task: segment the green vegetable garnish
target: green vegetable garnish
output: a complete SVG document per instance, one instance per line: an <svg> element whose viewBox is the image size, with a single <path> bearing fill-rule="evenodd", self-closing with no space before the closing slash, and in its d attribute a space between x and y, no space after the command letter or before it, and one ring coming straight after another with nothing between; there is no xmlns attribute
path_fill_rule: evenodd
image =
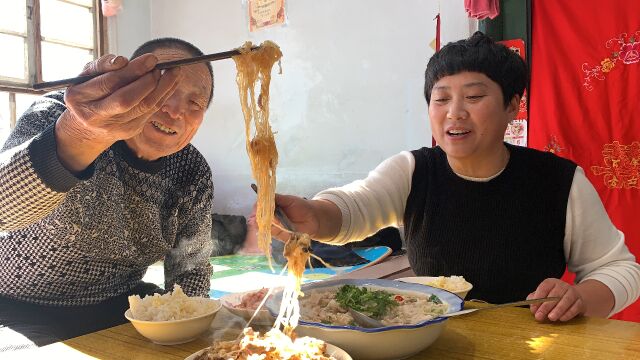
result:
<svg viewBox="0 0 640 360"><path fill-rule="evenodd" d="M380 290L376 290L370 291L366 288L352 285L343 285L336 294L335 299L342 307L354 309L374 318L379 319L383 317L388 312L390 308L399 305L393 298L393 294Z"/></svg>
<svg viewBox="0 0 640 360"><path fill-rule="evenodd" d="M435 295L431 295L428 299L429 302L432 302L436 304L442 304L442 301Z"/></svg>

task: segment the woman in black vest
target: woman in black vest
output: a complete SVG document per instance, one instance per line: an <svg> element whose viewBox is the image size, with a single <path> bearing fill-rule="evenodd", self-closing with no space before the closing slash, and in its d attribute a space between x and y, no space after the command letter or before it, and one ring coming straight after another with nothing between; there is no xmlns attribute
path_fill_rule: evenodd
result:
<svg viewBox="0 0 640 360"><path fill-rule="evenodd" d="M471 38L446 45L429 60L425 76L425 91L432 132L439 146L402 152L384 161L364 179L342 187L323 191L311 200L278 194L276 201L284 210L297 228L318 240L336 244L358 241L386 226L404 226L406 247L412 268L417 275L444 276L461 275L474 285L468 297L498 303L534 297L559 296L561 301L530 306L537 320L566 321L578 315L608 317L634 302L640 294L640 266L624 244L624 236L611 222L595 190L586 177L583 170L574 163L553 154L507 144L503 140L508 123L516 117L527 80L526 63L516 54L478 31ZM569 284L559 279L567 267L576 274L576 284ZM273 236L285 237L274 227Z"/></svg>

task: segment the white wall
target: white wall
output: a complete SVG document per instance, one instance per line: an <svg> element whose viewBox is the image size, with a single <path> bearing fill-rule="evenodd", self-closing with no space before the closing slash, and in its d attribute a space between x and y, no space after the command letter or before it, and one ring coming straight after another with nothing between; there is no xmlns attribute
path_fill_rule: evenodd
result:
<svg viewBox="0 0 640 360"><path fill-rule="evenodd" d="M117 16L108 18L107 26L108 32L108 52L129 57L138 46L151 39L151 0L129 0L123 2L123 10L119 12Z"/></svg>
<svg viewBox="0 0 640 360"><path fill-rule="evenodd" d="M252 33L248 31L245 1L238 0L152 0L149 18L151 37L174 36L190 41L207 53L229 50L249 40L257 44L268 38L280 45L284 55L282 61L283 75L273 75L271 93L271 120L280 155L278 170L278 192L308 196L327 187L343 184L363 176L385 158L398 152L431 144L426 104L422 94L424 68L433 52L429 45L435 35L435 16L438 10L438 0L288 0L286 25ZM244 148L243 121L235 80L235 64L230 60L214 62L215 90L214 100L203 124L193 142L209 161L213 171L215 187L214 212L247 215L255 197L249 186L252 181L248 159ZM130 52L142 42L145 33L143 4L132 8L137 12L124 19L137 1L125 1L125 10L118 21L118 48ZM468 36L470 27L463 8L463 0L440 1L443 43ZM137 37L124 36L123 29L133 30L140 27Z"/></svg>

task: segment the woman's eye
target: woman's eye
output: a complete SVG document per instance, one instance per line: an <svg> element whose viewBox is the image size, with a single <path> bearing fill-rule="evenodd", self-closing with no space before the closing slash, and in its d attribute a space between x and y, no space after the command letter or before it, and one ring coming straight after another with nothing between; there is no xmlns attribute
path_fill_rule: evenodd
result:
<svg viewBox="0 0 640 360"><path fill-rule="evenodd" d="M201 109L204 107L201 104L195 101L191 101L191 104L197 108L197 109Z"/></svg>
<svg viewBox="0 0 640 360"><path fill-rule="evenodd" d="M443 103L449 100L448 98L438 98L434 100L435 102L439 103Z"/></svg>
<svg viewBox="0 0 640 360"><path fill-rule="evenodd" d="M467 99L472 100L478 100L484 97L484 95L474 95L472 96L467 96Z"/></svg>

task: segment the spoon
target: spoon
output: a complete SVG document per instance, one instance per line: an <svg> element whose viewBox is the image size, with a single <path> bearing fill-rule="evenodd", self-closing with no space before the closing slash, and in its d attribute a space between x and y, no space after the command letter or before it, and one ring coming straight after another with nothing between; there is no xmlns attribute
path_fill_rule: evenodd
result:
<svg viewBox="0 0 640 360"><path fill-rule="evenodd" d="M438 316L444 318L467 314L481 310L485 310L526 305L554 301L559 301L561 297L547 297L545 298L541 298L507 303L488 306L480 308L467 309L450 313L443 314ZM351 308L348 308L349 313L351 314L357 324L366 328L378 328L387 326L381 322Z"/></svg>

